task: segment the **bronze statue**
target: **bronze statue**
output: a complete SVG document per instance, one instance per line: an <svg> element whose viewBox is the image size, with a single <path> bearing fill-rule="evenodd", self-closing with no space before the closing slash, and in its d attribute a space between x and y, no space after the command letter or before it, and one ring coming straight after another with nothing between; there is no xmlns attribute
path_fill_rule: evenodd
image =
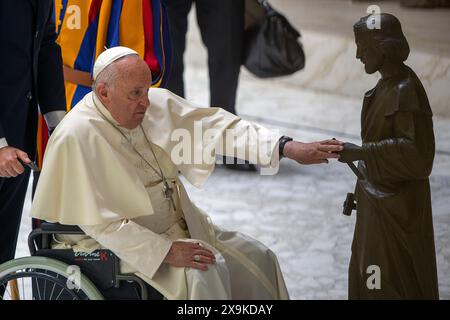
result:
<svg viewBox="0 0 450 320"><path fill-rule="evenodd" d="M432 113L426 93L419 79L412 69L404 64L410 52L408 43L403 33L399 20L391 14L383 13L378 15L380 28L375 28L366 20L374 18L368 16L360 19L354 26L355 39L357 47L357 57L363 63L368 74L380 72L381 77L376 86L365 94L362 108L361 123L362 147L346 142L339 161L350 163L359 160L358 167L359 175L356 185L355 197L357 213L349 272L349 299L439 299L438 288L429 178L432 168L435 150Z"/></svg>

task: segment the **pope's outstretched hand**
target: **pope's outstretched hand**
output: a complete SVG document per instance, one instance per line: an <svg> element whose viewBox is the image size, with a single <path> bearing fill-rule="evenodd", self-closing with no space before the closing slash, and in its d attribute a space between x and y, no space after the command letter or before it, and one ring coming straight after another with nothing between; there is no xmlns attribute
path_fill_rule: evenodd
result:
<svg viewBox="0 0 450 320"><path fill-rule="evenodd" d="M301 164L313 164L328 163L328 160L333 158L338 159L340 155L337 153L343 150L343 142L337 140L333 140L329 139L331 140L326 140L317 142L305 143L297 141L290 141L285 144L283 151L283 155L286 157L296 161Z"/></svg>

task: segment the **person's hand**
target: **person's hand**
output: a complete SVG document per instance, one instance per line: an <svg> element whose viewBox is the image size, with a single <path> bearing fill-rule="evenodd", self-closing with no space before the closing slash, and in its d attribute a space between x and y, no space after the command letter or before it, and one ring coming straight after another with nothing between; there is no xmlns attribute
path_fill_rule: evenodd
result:
<svg viewBox="0 0 450 320"><path fill-rule="evenodd" d="M343 151L342 142L337 140L324 140L324 141L305 143L297 141L290 141L285 144L283 152L284 156L296 161L301 164L313 164L328 163L328 159L335 158L339 158L338 152Z"/></svg>
<svg viewBox="0 0 450 320"><path fill-rule="evenodd" d="M15 177L24 172L24 168L18 159L20 159L25 163L30 163L32 162L29 158L27 154L19 149L9 146L5 146L7 147L0 148L0 177L6 178Z"/></svg>
<svg viewBox="0 0 450 320"><path fill-rule="evenodd" d="M364 157L363 150L360 146L350 143L347 142L343 144L343 149L340 153L340 156L339 161L344 163L348 163L353 162L359 160L363 160Z"/></svg>
<svg viewBox="0 0 450 320"><path fill-rule="evenodd" d="M197 269L204 271L208 270L208 264L215 264L215 257L213 253L209 250L203 247L198 243L191 242L175 241L172 245L167 255L164 260L164 262L176 267L189 267Z"/></svg>

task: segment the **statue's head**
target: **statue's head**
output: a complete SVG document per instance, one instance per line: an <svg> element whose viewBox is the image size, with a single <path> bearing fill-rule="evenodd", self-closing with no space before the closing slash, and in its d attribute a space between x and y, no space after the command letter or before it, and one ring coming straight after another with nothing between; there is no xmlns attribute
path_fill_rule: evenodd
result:
<svg viewBox="0 0 450 320"><path fill-rule="evenodd" d="M386 13L382 13L377 15L369 15L360 19L354 26L355 40L357 47L357 51L356 58L360 60L365 65L365 69L368 74L374 73L380 69L386 61L400 64L407 59L410 51L408 43L403 33L400 22L394 15ZM372 18L379 19L375 25L370 24Z"/></svg>

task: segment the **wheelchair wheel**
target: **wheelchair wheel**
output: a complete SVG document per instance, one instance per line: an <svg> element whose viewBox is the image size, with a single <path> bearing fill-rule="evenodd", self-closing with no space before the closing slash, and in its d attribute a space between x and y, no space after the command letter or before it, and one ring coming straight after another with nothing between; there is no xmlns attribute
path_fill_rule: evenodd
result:
<svg viewBox="0 0 450 320"><path fill-rule="evenodd" d="M0 265L0 300L99 300L103 300L103 296L87 277L80 273L76 266L70 266L60 261L54 259L43 257L33 256L12 260Z"/></svg>

